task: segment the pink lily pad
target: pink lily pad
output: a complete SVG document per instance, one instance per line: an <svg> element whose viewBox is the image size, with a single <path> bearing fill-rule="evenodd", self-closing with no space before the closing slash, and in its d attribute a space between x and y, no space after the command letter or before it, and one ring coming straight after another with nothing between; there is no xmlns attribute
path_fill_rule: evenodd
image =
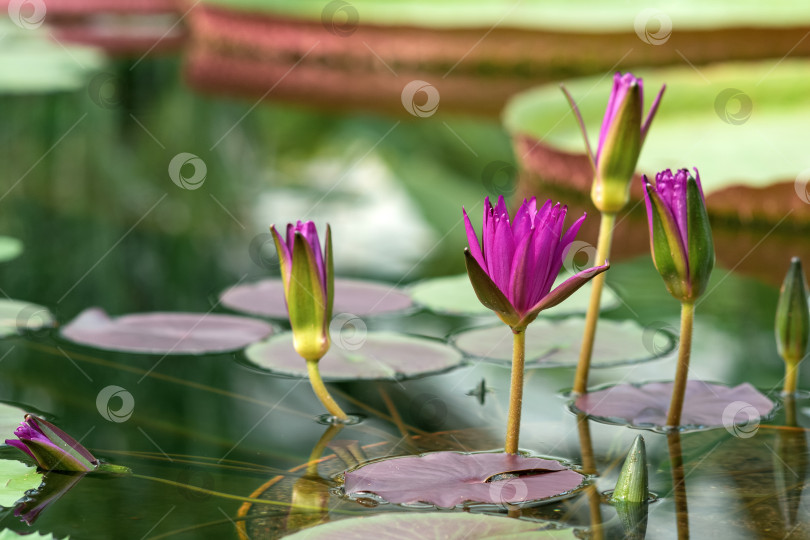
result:
<svg viewBox="0 0 810 540"><path fill-rule="evenodd" d="M373 494L390 503L401 504L427 504L442 508L451 508L467 503L493 504L498 505L527 503L560 498L571 494L583 485L585 477L558 461L503 453L476 453L436 452L417 456L400 457L372 462L344 474L344 492L349 497Z"/></svg>
<svg viewBox="0 0 810 540"><path fill-rule="evenodd" d="M412 301L409 296L394 286L377 282L346 279L335 279L334 313L349 313L355 316L366 316L400 311L412 307ZM220 296L222 304L233 310L266 317L287 319L287 311L281 279L266 279L253 283L235 286L223 291Z"/></svg>
<svg viewBox="0 0 810 540"><path fill-rule="evenodd" d="M370 331L346 336L332 332L332 347L319 362L319 368L323 378L330 381L351 380L396 380L444 371L461 364L463 357L457 350L437 340L383 331ZM276 373L302 377L307 377L306 364L293 348L292 333L283 333L252 345L246 349L245 356L251 364Z"/></svg>
<svg viewBox="0 0 810 540"><path fill-rule="evenodd" d="M383 513L375 516L344 519L305 529L285 538L292 540L363 540L371 538L378 540L422 540L428 538L440 538L444 540L498 540L506 538L530 538L534 540L575 540L579 537L574 533L574 529L550 529L549 525L535 521L513 519L505 516L496 516L466 513L420 513L417 517L410 513Z"/></svg>
<svg viewBox="0 0 810 540"><path fill-rule="evenodd" d="M274 331L267 322L239 316L205 313L182 313L158 312L133 314L112 318L100 308L89 308L80 313L75 319L61 329L62 337L73 342L101 349L154 354L201 354L237 350L266 337Z"/></svg>
<svg viewBox="0 0 810 540"><path fill-rule="evenodd" d="M775 404L747 382L733 387L690 379L687 383L681 420L681 427L689 429L704 429L724 427L734 433L738 432L741 426L757 423L773 411ZM577 398L570 408L578 412L584 412L595 420L644 428L665 428L673 386L672 381L647 383L641 385L621 384L585 394Z"/></svg>

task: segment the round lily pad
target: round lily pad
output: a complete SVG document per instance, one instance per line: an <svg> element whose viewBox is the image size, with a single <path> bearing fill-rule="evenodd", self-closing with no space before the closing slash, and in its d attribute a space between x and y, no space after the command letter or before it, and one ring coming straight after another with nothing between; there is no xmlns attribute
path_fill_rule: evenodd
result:
<svg viewBox="0 0 810 540"><path fill-rule="evenodd" d="M442 508L451 508L470 503L496 505L519 504L560 498L571 494L583 485L585 477L558 461L503 453L478 453L437 452L416 456L399 457L371 462L344 474L344 493L350 497L360 497L372 494L390 503L401 504L427 504Z"/></svg>
<svg viewBox="0 0 810 540"><path fill-rule="evenodd" d="M5 337L16 334L25 330L39 330L43 328L49 328L55 326L55 318L46 307L18 300L0 299L0 337Z"/></svg>
<svg viewBox="0 0 810 540"><path fill-rule="evenodd" d="M102 349L153 354L198 354L233 351L265 338L273 332L273 328L266 322L241 316L205 313L170 313L159 312L134 314L111 318L101 308L89 308L82 312L72 321L61 329L62 337L76 343Z"/></svg>
<svg viewBox="0 0 810 540"><path fill-rule="evenodd" d="M676 346L675 336L662 327L652 331L631 320L615 321L617 320L600 320L597 329L591 366L603 367L648 361L661 358L673 352ZM581 343L584 330L584 317L558 320L537 319L526 329L526 367L534 368L545 367L575 366L578 362ZM512 362L512 332L504 323L460 332L451 338L455 346L469 356L499 362Z"/></svg>
<svg viewBox="0 0 810 540"><path fill-rule="evenodd" d="M681 420L681 429L695 430L724 427L737 436L747 436L747 427L752 426L754 432L761 419L767 417L774 409L774 403L748 383L732 387L695 380L687 381ZM596 421L641 428L662 429L666 426L667 415L674 383L669 381L640 384L621 384L594 391L578 397L571 405L572 411L584 413Z"/></svg>
<svg viewBox="0 0 810 540"><path fill-rule="evenodd" d="M394 286L379 282L345 279L335 279L334 313L347 313L357 316L367 316L400 311L411 307L412 303L409 296ZM222 304L234 310L261 316L286 319L288 315L283 289L282 279L266 279L257 282L233 287L226 290L219 296Z"/></svg>
<svg viewBox="0 0 810 540"><path fill-rule="evenodd" d="M409 290L411 297L415 303L437 313L460 316L495 315L492 311L482 305L475 294L468 277L466 273L457 275L430 279L422 281L412 286ZM592 284L588 283L572 295L562 303L548 310L541 312L541 315L565 316L575 314L583 314L587 311ZM607 285L603 290L601 305L602 312L614 308L618 303L618 297ZM558 286L568 275L556 280L554 287Z"/></svg>
<svg viewBox="0 0 810 540"><path fill-rule="evenodd" d="M24 496L26 491L37 488L41 484L42 476L37 471L36 467L26 465L16 460L4 459L0 461L0 476L3 480L0 484L0 506L7 507L13 506L15 502Z"/></svg>
<svg viewBox="0 0 810 540"><path fill-rule="evenodd" d="M341 338L333 335L331 348L319 362L322 378L334 381L396 379L410 378L447 370L461 364L462 356L457 350L437 340L383 331L370 331L361 337L341 342ZM294 351L292 333L283 333L246 348L245 356L252 365L280 374L303 377L307 375L306 362Z"/></svg>
<svg viewBox="0 0 810 540"><path fill-rule="evenodd" d="M0 262L12 260L19 256L23 250L23 245L20 240L7 236L0 236Z"/></svg>
<svg viewBox="0 0 810 540"><path fill-rule="evenodd" d="M285 538L292 540L359 540L371 538L378 540L421 540L427 538L440 538L444 540L493 540L505 538L530 538L538 540L574 540L578 538L571 529L556 530L549 529L549 525L531 521L487 515L464 513L420 513L417 517L410 513L387 513L375 516L344 519L302 530Z"/></svg>

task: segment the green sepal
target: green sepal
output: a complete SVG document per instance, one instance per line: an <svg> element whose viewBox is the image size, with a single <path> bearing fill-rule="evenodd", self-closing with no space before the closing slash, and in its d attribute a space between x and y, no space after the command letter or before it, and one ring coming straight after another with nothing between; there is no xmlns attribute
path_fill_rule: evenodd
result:
<svg viewBox="0 0 810 540"><path fill-rule="evenodd" d="M473 288L480 302L486 307L496 313L503 322L513 328L520 322L520 318L514 307L504 294L480 266L467 247L464 251L466 269Z"/></svg>
<svg viewBox="0 0 810 540"><path fill-rule="evenodd" d="M646 449L643 437L639 434L635 439L624 462L614 491L612 495L612 500L618 502L642 503L647 501L649 497L648 478L646 454Z"/></svg>
<svg viewBox="0 0 810 540"><path fill-rule="evenodd" d="M287 299L289 318L293 333L293 341L296 352L307 360L318 360L328 351L330 343L326 315L327 300L320 282L320 276L312 247L300 232L295 232L289 284L287 288Z"/></svg>
<svg viewBox="0 0 810 540"><path fill-rule="evenodd" d="M641 92L638 84L634 83L630 87L610 125L601 146L596 165L596 177L590 194L596 207L602 212L615 213L622 209L629 201L629 186L635 171L642 144L641 127L643 121Z"/></svg>
<svg viewBox="0 0 810 540"><path fill-rule="evenodd" d="M685 248L682 242L678 228L673 217L653 186L648 182L644 183L649 203L649 217L651 224L650 237L652 258L656 268L662 277L669 292L678 300L684 300L689 297L688 270L688 265Z"/></svg>
<svg viewBox="0 0 810 540"><path fill-rule="evenodd" d="M271 226L270 229L279 259L283 283L286 295L289 284L291 263L287 254L287 247L279 232L275 228L275 226Z"/></svg>
<svg viewBox="0 0 810 540"><path fill-rule="evenodd" d="M325 233L325 240L324 257L326 284L326 292L327 296L326 303L325 321L329 323L332 319L334 300L334 263L332 247L331 228L327 223Z"/></svg>
<svg viewBox="0 0 810 540"><path fill-rule="evenodd" d="M27 415L25 420L34 422L51 443L57 447L27 439L21 439L22 441L35 457L39 465L46 470L54 470L70 472L87 472L96 469L97 461L78 442L56 426L40 418Z"/></svg>
<svg viewBox="0 0 810 540"><path fill-rule="evenodd" d="M97 467L91 474L97 474L101 473L103 474L126 475L131 475L133 471L129 467L107 463L100 463Z"/></svg>
<svg viewBox="0 0 810 540"><path fill-rule="evenodd" d="M712 233L704 199L696 179L689 174L687 182L687 226L689 282L689 297L682 300L695 301L705 290L715 263L715 254Z"/></svg>
<svg viewBox="0 0 810 540"><path fill-rule="evenodd" d="M808 289L801 263L799 257L794 257L785 278L781 289L776 311L775 324L775 329L778 352L788 364L794 365L801 361L806 352L810 333L810 308L808 304Z"/></svg>

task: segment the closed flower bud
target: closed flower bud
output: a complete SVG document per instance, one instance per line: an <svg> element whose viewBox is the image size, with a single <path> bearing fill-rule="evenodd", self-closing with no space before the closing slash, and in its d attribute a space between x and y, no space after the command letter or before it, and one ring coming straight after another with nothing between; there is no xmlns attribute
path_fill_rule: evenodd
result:
<svg viewBox="0 0 810 540"><path fill-rule="evenodd" d="M799 257L794 257L782 286L777 307L775 325L777 345L779 353L788 364L794 365L799 363L806 353L810 331L810 313L808 305L808 288Z"/></svg>

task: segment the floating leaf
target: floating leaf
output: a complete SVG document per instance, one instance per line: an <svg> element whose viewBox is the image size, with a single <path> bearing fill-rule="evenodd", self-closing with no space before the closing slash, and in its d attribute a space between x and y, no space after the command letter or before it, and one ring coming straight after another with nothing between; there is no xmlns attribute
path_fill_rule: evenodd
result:
<svg viewBox="0 0 810 540"><path fill-rule="evenodd" d="M372 538L379 540L420 540L428 538L440 538L444 540L499 540L505 538L513 539L556 540L574 540L578 538L571 529L557 530L549 529L549 525L537 522L486 515L463 513L421 513L416 516L411 513L387 513L376 516L345 519L300 531L285 538L292 540L361 540Z"/></svg>
<svg viewBox="0 0 810 540"><path fill-rule="evenodd" d="M465 274L436 278L422 281L412 286L409 290L411 297L415 303L437 313L462 316L495 315L492 311L482 305L478 299L470 283L469 277ZM543 311L540 315L565 316L575 314L583 314L587 311L591 288L591 284L586 284L572 295L563 303L548 310ZM604 287L600 310L604 311L614 308L618 303L618 296L608 287ZM554 287L563 282L568 276L556 279Z"/></svg>
<svg viewBox="0 0 810 540"><path fill-rule="evenodd" d="M335 296L333 313L347 313L357 316L375 315L408 309L412 304L410 297L394 286L378 282L344 279L335 279ZM220 298L223 305L237 311L268 317L286 319L288 315L283 290L283 285L281 279L267 279L253 283L232 287L221 293Z"/></svg>
<svg viewBox="0 0 810 540"><path fill-rule="evenodd" d="M444 371L460 364L463 356L451 347L437 340L383 331L371 331L360 337L343 340L333 334L331 348L319 362L319 368L323 378L329 380L351 380L400 379ZM284 333L248 347L244 354L252 365L281 374L305 377L307 373L306 362L294 351L291 333Z"/></svg>
<svg viewBox="0 0 810 540"><path fill-rule="evenodd" d="M344 490L349 497L372 493L392 504L430 504L442 508L452 508L469 502L502 505L556 499L570 494L582 485L585 477L557 461L503 453L478 453L436 452L417 456L399 457L372 462L345 473Z"/></svg>
<svg viewBox="0 0 810 540"><path fill-rule="evenodd" d="M15 540L19 538L23 538L27 540L56 540L53 534L33 533L20 534L10 529L4 529L0 534L0 540ZM69 537L65 537L61 540L69 540Z"/></svg>
<svg viewBox="0 0 810 540"><path fill-rule="evenodd" d="M31 412L10 404L0 403L0 433L3 437L0 441L6 438L13 438L14 431L19 427L24 418L27 413Z"/></svg>
<svg viewBox="0 0 810 540"><path fill-rule="evenodd" d="M26 465L18 461L9 459L4 459L0 461L0 496L0 506L7 507L13 506L18 500L24 496L26 491L37 488L40 484L42 480L42 476L38 474L36 467Z"/></svg>
<svg viewBox="0 0 810 540"><path fill-rule="evenodd" d="M23 250L23 245L21 241L15 238L4 236L0 236L0 262L12 260L19 256Z"/></svg>
<svg viewBox="0 0 810 540"><path fill-rule="evenodd" d="M732 387L691 379L687 383L680 426L692 429L702 429L724 427L733 433L742 436L752 436L761 419L773 412L774 403L748 383ZM576 399L571 408L578 412L584 412L594 420L646 428L661 428L665 426L672 393L673 382L653 382L639 385L621 384L585 394Z"/></svg>
<svg viewBox="0 0 810 540"><path fill-rule="evenodd" d="M5 337L16 334L24 330L38 330L44 328L54 327L55 322L55 318L46 307L18 300L0 299L0 337Z"/></svg>
<svg viewBox="0 0 810 540"><path fill-rule="evenodd" d="M657 329L654 336L646 329L633 321L603 320L598 324L592 362L592 366L609 366L648 361L663 357L672 352L677 344L673 335L662 329ZM578 361L585 320L581 318L568 318L561 320L537 320L526 328L526 367L546 367L575 366ZM452 337L453 343L464 353L473 357L502 362L512 362L512 335L510 329L502 324L463 331Z"/></svg>
<svg viewBox="0 0 810 540"><path fill-rule="evenodd" d="M239 316L205 313L179 313L159 312L134 314L111 318L100 308L89 308L81 313L61 330L62 337L77 343L102 349L153 354L199 354L231 351L239 349L268 336L273 330L269 324L258 320Z"/></svg>

